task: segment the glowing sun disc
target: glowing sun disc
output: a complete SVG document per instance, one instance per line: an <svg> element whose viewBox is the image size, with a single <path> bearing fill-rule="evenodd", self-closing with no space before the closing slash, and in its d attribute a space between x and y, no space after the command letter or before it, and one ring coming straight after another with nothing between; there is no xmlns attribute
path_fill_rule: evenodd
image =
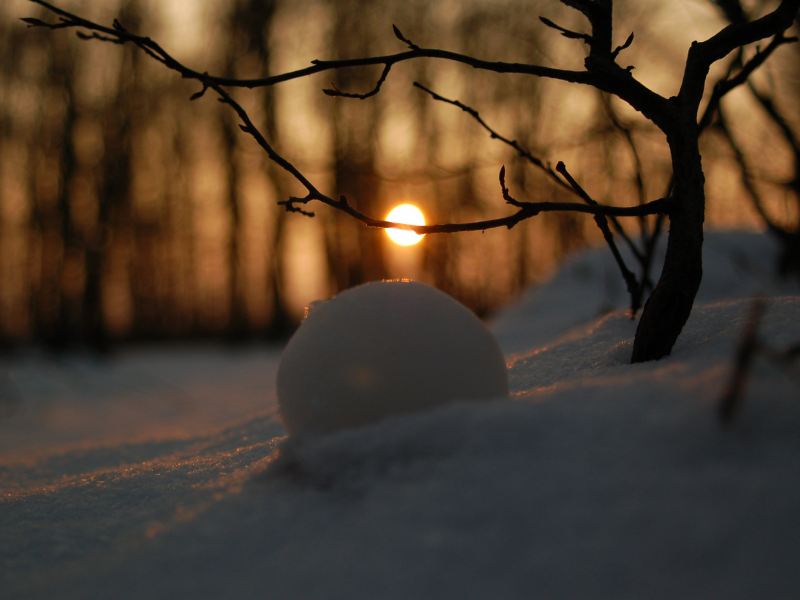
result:
<svg viewBox="0 0 800 600"><path fill-rule="evenodd" d="M415 225L425 225L424 217L421 211L417 207L410 204L403 204L393 209L386 218L387 221ZM417 244L421 241L424 235L419 235L412 231L401 230L392 228L385 230L390 239L397 244L405 246Z"/></svg>

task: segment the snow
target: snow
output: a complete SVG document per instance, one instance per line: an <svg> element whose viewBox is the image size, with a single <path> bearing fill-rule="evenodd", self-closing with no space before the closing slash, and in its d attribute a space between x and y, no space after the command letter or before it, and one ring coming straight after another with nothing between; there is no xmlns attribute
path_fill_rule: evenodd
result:
<svg viewBox="0 0 800 600"><path fill-rule="evenodd" d="M327 301L314 303L303 322L286 347L278 370L277 387L281 419L289 433L306 432L325 433L375 422L390 416L426 410L457 400L488 400L508 397L508 380L504 356L491 332L471 311L448 295L427 284L405 280L372 282L349 289Z"/></svg>
<svg viewBox="0 0 800 600"><path fill-rule="evenodd" d="M781 366L760 355L754 365L741 412L730 427L717 421L718 406L754 296L772 296L759 329L760 339L777 349L800 341L800 294L794 284L773 281L774 247L765 236L744 233L708 234L704 283L695 310L671 356L655 363L628 365L635 322L628 317L603 248L575 257L552 281L532 291L494 320L493 327L508 362L511 399L487 403L459 403L326 435L298 434L287 438L278 418L274 384L279 351L261 347L238 352L211 348L128 352L105 364L76 356L60 363L35 354L2 360L4 411L0 426L0 598L113 598L796 598L800 587L800 414L798 368ZM72 417L62 428L53 416L65 402ZM80 417L89 423L69 436Z"/></svg>
<svg viewBox="0 0 800 600"><path fill-rule="evenodd" d="M582 253L569 260L547 284L531 290L494 320L493 329L503 350L508 354L539 346L577 325L591 320L612 310L627 308L630 304L629 295L612 254L603 248L590 252ZM773 237L745 231L706 231L704 246L704 275L695 304L762 296L796 295L800 290L795 281L782 281L774 277L779 249ZM652 282L657 281L666 250L666 236L662 235L653 260ZM628 247L620 243L619 248L628 265L636 264Z"/></svg>

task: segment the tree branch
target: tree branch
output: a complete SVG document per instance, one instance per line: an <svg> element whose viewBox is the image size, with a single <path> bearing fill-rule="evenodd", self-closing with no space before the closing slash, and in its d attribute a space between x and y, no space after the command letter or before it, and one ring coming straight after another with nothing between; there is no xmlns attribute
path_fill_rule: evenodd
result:
<svg viewBox="0 0 800 600"><path fill-rule="evenodd" d="M591 43L591 36L575 32L558 25L552 21L544 17L539 17L540 21L547 26L560 32L561 35L569 39L577 39L582 40L587 44Z"/></svg>
<svg viewBox="0 0 800 600"><path fill-rule="evenodd" d="M568 173L563 162L559 162L556 170L564 176L567 182L560 178L551 166L522 148L517 141L507 139L488 126L475 109L458 101L446 98L415 82L414 86L428 93L436 100L456 106L474 118L482 127L488 131L493 139L498 139L513 148L521 156L543 171L554 181L562 187L577 195L588 204L593 205L597 204ZM595 220L604 236L620 269L631 296L631 309L634 316L641 306L642 295L641 290L642 286L624 262L609 229L606 215L595 215ZM610 216L611 221L616 231L629 247L637 260L645 267L645 259L614 216ZM522 204L511 197L505 185L505 166L500 170L500 180L503 196L507 203L517 206ZM637 169L640 168L639 158L630 136L630 132L622 127L614 117L611 121L626 133L637 163ZM640 171L637 171L640 196L640 205L644 203Z"/></svg>
<svg viewBox="0 0 800 600"><path fill-rule="evenodd" d="M609 228L606 216L601 214L596 214L594 219L601 231L619 267L632 301L631 309L635 315L640 307L638 301L640 297L639 290L640 286L635 276L628 268L617 247ZM583 200L590 206L598 206L597 202L592 199L570 174L567 170L564 162L559 162L556 168L557 172L564 176L568 183Z"/></svg>
<svg viewBox="0 0 800 600"><path fill-rule="evenodd" d="M642 173L643 169L639 153L633 140L631 128L623 125L619 120L606 94L601 94L601 98L607 116L611 122L612 126L623 134L633 157L636 173L636 185L639 204L645 203L645 188ZM641 261L642 257L635 245L628 239L623 230L619 232L619 224L613 221L612 222L618 229L618 233L626 240L635 256ZM643 240L647 239L647 222L642 218L641 227Z"/></svg>
<svg viewBox="0 0 800 600"><path fill-rule="evenodd" d="M416 50L420 48L412 42L404 36L397 26L393 24L393 31L396 37L401 41L407 44L410 50Z"/></svg>
<svg viewBox="0 0 800 600"><path fill-rule="evenodd" d="M592 55L596 57L604 56L610 56L611 52L612 26L612 12L613 4L612 0L561 0L561 3L582 13L589 21L592 27L592 34L587 41L590 45Z"/></svg>
<svg viewBox="0 0 800 600"><path fill-rule="evenodd" d="M364 94L348 93L342 92L336 88L336 86L332 84L332 89L323 89L323 93L332 97L339 97L359 99L365 99L375 95L379 92L391 69L392 64L387 64L384 68L382 73L374 88L371 91Z"/></svg>
<svg viewBox="0 0 800 600"><path fill-rule="evenodd" d="M587 71L572 71L527 64L486 61L469 56L444 50L421 48L411 43L404 37L399 38L408 44L411 50L397 54L374 57L328 61L313 60L312 66L278 75L255 79L238 79L212 76L206 73L200 73L181 64L150 38L139 36L126 31L107 28L81 18L41 0L28 0L44 7L63 18L63 23L52 25L36 19L26 21L31 26L55 28L76 27L98 32L108 37L135 44L167 67L180 73L182 77L199 81L205 87L218 86L252 88L269 86L330 70L368 66L383 65L386 75L390 67L400 62L420 58L437 58L460 63L478 69L510 74L524 74L592 86L620 97L651 120L663 130L667 127L670 110L667 100L634 79L629 72L609 60L610 64L587 63ZM362 98L360 94L349 94L333 89L335 96ZM610 17L609 13L609 52L610 56ZM88 36L103 41L111 41L100 37ZM610 0L603 0L603 4L610 4Z"/></svg>
<svg viewBox="0 0 800 600"><path fill-rule="evenodd" d="M457 100L451 100L436 93L415 81L413 85L427 93L435 100L456 106L476 120L490 135L492 139L496 139L504 143L512 148L517 152L519 156L525 159L548 175L549 178L563 188L571 192L575 191L559 177L550 165L521 147L516 140L509 140L490 127L480 116L479 112L469 106L464 104Z"/></svg>
<svg viewBox="0 0 800 600"><path fill-rule="evenodd" d="M220 101L231 106L243 122L240 128L253 137L266 152L269 158L284 169L306 189L307 194L304 198L294 197L278 202L289 211L313 217L313 213L298 207L313 201L321 202L346 213L370 227L404 229L421 234L484 230L500 227L511 228L519 222L544 212L565 211L611 216L639 216L651 214L667 214L674 199L664 198L635 207L615 207L587 204L544 202L534 203L511 200L503 183L504 196L508 196L508 201L519 209L516 213L503 218L468 223L416 226L375 219L362 213L350 205L343 195L338 201L322 193L290 162L277 152L260 132L242 106L235 101L223 86L229 82L233 85L251 87L247 82L213 77L189 69L174 59L155 42L148 38L132 34L116 22L114 29L101 26L55 7L42 0L29 0L41 5L62 17L62 23L52 25L36 19L26 19L29 26L56 28L79 27L105 35L83 35L81 39L97 39L104 41L132 42L167 67L180 73L183 77L200 81L204 88L191 98L199 98L209 89L213 89L219 96ZM527 65L510 65L506 63L489 63L443 51L414 49L399 55L347 61L315 62L314 72L330 69L371 64L385 64L384 73L372 93L363 95L349 95L336 91L338 96L363 97L377 93L391 66L400 60L422 56L442 57L460 61L478 68L490 68L498 72L528 72L578 82L588 82L594 77L590 72L580 73ZM278 82L310 74L308 69L258 81L262 85L271 85ZM414 46L394 27L396 35L410 46Z"/></svg>
<svg viewBox="0 0 800 600"><path fill-rule="evenodd" d="M634 33L632 32L623 44L614 49L611 55L612 59L616 59L617 56L624 50L631 46L634 40Z"/></svg>
<svg viewBox="0 0 800 600"><path fill-rule="evenodd" d="M735 75L717 83L714 87L711 97L699 121L700 132L707 128L710 124L722 98L732 90L746 82L751 74L767 60L776 49L785 44L797 42L798 37L785 37L781 32L774 36L771 42L763 51L757 50L755 56L741 66L740 70ZM736 62L741 63L739 58Z"/></svg>
<svg viewBox="0 0 800 600"><path fill-rule="evenodd" d="M771 36L776 36L791 27L800 6L800 0L782 0L779 6L772 12L752 22L731 24L704 42L694 42L689 51L683 79L678 97L680 101L690 107L699 106L704 90L710 66L736 49Z"/></svg>

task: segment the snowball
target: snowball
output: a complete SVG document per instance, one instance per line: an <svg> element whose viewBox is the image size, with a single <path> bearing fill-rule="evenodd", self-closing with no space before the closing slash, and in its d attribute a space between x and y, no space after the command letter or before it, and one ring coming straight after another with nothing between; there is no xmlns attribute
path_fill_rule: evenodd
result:
<svg viewBox="0 0 800 600"><path fill-rule="evenodd" d="M374 422L389 416L425 410L457 400L485 400L508 396L509 388L504 357L492 334L472 312L448 295L426 284L408 281L384 281L370 283L350 289L327 301L313 304L307 317L286 347L278 371L277 388L281 417L288 432L328 432Z"/></svg>

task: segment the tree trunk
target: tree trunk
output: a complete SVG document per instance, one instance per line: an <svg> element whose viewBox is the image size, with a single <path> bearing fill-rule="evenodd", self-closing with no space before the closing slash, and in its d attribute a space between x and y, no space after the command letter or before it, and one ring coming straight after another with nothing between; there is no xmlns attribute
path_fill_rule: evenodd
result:
<svg viewBox="0 0 800 600"><path fill-rule="evenodd" d="M642 313L635 337L631 362L635 363L661 359L669 354L688 319L702 278L702 252L705 199L704 194L704 181L698 139L698 128L694 111L678 108L679 115L667 138L671 153L675 184L673 194L675 203L670 213L670 228L666 255L661 276Z"/></svg>

